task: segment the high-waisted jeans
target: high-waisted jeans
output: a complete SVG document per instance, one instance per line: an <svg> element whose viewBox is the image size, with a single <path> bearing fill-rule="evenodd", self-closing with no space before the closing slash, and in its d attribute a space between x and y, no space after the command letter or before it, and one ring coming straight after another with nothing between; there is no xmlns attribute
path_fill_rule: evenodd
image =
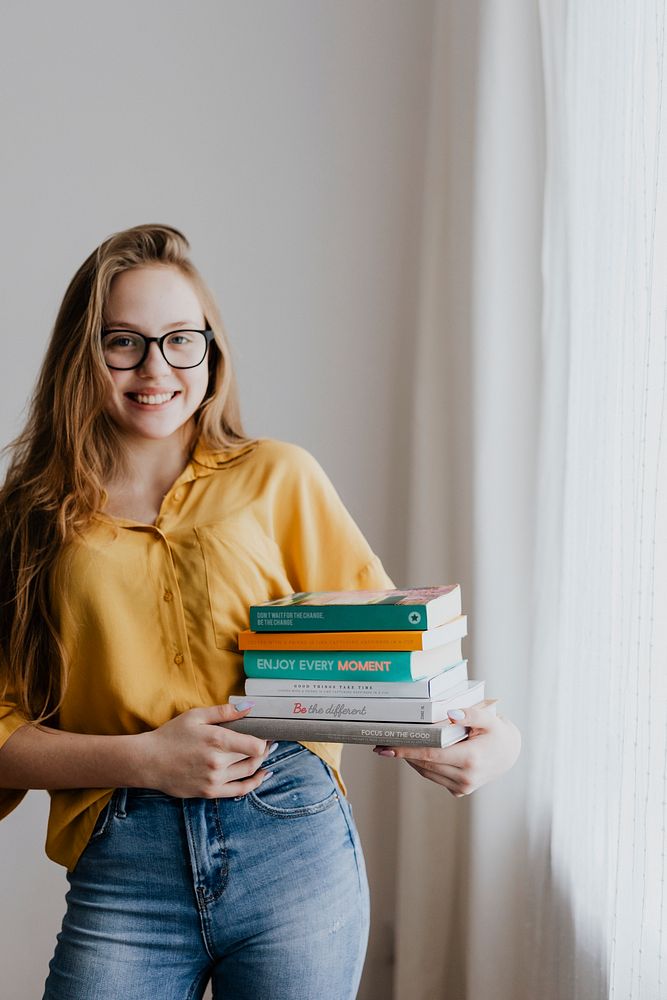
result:
<svg viewBox="0 0 667 1000"><path fill-rule="evenodd" d="M237 799L178 799L149 789L118 789L100 816L89 843L68 879L67 909L46 984L44 1000L189 1000L201 997L210 979L215 1000L352 1000L356 995L368 937L368 891L362 854L351 811L326 764L299 744L282 742L264 765L275 773L255 791Z"/></svg>

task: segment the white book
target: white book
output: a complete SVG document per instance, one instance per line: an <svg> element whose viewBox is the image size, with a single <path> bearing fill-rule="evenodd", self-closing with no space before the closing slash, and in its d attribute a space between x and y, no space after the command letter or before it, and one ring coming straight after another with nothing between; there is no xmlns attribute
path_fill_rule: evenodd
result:
<svg viewBox="0 0 667 1000"><path fill-rule="evenodd" d="M333 698L414 698L431 699L444 696L449 690L467 679L467 660L461 661L431 677L413 681L397 682L389 682L381 680L303 680L295 678L247 678L245 682L245 692L247 696L254 698L261 696L313 697L317 696Z"/></svg>
<svg viewBox="0 0 667 1000"><path fill-rule="evenodd" d="M451 709L468 707L484 700L484 681L463 681L440 699L398 698L373 697L367 698L343 698L294 696L259 696L254 699L255 704L245 718L269 718L313 720L437 723L447 719L447 712ZM235 705L246 700L247 696L232 696L229 700L230 704Z"/></svg>
<svg viewBox="0 0 667 1000"><path fill-rule="evenodd" d="M326 720L315 720L264 718L242 718L237 721L224 724L226 728L272 741L327 742L351 744L366 744L392 746L446 747L467 737L469 730L463 725L450 722L434 723L402 723ZM495 702L487 702L483 705L495 714L496 708Z"/></svg>

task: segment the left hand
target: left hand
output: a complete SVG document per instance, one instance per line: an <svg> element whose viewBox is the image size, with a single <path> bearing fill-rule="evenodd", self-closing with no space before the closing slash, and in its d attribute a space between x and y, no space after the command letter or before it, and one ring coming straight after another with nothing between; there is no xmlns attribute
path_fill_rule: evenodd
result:
<svg viewBox="0 0 667 1000"><path fill-rule="evenodd" d="M455 798L467 795L505 772L516 762L521 746L521 737L518 729L511 721L495 714L481 703L464 710L464 718L455 722L470 728L467 739L444 749L419 747L375 747L373 751L382 756L402 758L422 776L445 787Z"/></svg>

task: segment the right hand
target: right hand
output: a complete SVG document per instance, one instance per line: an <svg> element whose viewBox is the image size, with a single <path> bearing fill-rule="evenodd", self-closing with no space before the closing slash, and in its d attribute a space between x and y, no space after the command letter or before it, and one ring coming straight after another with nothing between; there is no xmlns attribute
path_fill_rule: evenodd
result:
<svg viewBox="0 0 667 1000"><path fill-rule="evenodd" d="M225 798L242 796L258 787L268 773L259 769L267 755L269 746L266 740L228 730L223 724L245 717L248 710L240 713L228 704L188 710L151 732L140 735L146 754L146 787L155 788L175 797Z"/></svg>

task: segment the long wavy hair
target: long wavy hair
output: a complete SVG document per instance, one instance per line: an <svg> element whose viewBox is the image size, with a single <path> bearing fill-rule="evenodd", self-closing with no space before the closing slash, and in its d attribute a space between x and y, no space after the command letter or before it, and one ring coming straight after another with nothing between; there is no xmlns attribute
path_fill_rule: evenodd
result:
<svg viewBox="0 0 667 1000"><path fill-rule="evenodd" d="M195 438L214 450L225 450L248 440L241 425L236 386L225 332L214 298L188 256L190 245L183 234L170 226L146 224L115 233L90 254L70 282L59 309L23 432L8 447L11 462L0 495L0 703L15 705L27 721L44 722L56 716L67 682L67 663L50 602L50 576L63 549L76 536L83 533L106 502L105 484L124 466L124 452L118 429L104 410L111 380L100 349L103 315L113 278L128 269L165 264L179 269L192 283L214 337L208 353L209 381L206 396L195 417Z"/></svg>

